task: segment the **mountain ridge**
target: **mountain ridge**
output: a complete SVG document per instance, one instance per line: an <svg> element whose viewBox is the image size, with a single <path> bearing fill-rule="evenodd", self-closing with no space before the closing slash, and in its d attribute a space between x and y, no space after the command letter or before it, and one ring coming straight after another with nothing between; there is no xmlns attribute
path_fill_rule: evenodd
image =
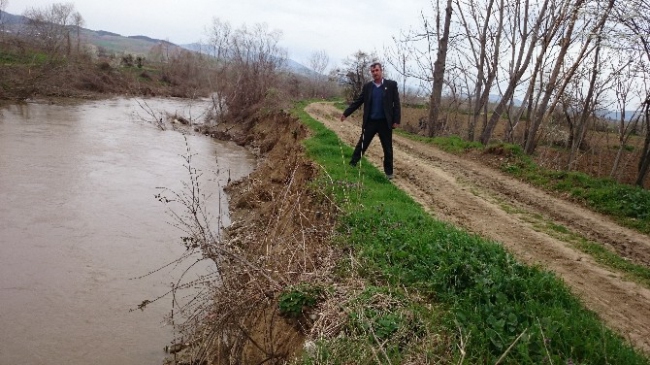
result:
<svg viewBox="0 0 650 365"><path fill-rule="evenodd" d="M80 33L82 40L87 43L116 54L125 53L129 53L135 56L140 56L147 57L154 46L163 45L172 49L183 49L194 52L201 52L205 47L198 42L187 44L178 44L165 40L150 37L142 34L125 36L115 32L104 30L94 30L82 27ZM6 25L9 33L19 33L24 25L27 23L27 19L23 16L0 11L0 20L2 20L2 25ZM313 71L296 61L291 59L287 59L287 68L291 71L303 75L309 76L313 74Z"/></svg>

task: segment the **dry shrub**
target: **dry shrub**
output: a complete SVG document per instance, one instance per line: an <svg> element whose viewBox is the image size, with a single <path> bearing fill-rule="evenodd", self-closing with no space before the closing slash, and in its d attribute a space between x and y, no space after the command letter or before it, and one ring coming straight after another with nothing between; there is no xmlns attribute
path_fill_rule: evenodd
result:
<svg viewBox="0 0 650 365"><path fill-rule="evenodd" d="M232 213L233 225L226 230L223 240L198 243L204 254L216 262L219 270L219 279L213 286L212 302L196 324L185 328L181 342L190 345L183 355L185 363L228 364L280 364L293 357L301 347L313 323L313 316L308 311L295 318L280 312L279 301L282 294L300 285L325 287L330 284L331 276L339 254L327 243L333 231L336 208L317 187L309 184L320 174L319 167L305 159L301 140L307 133L305 127L294 118L281 112L230 127L229 134L237 136L254 136L249 144L259 152L262 161L254 173L247 178L229 186L227 190L231 197L231 205L238 208Z"/></svg>

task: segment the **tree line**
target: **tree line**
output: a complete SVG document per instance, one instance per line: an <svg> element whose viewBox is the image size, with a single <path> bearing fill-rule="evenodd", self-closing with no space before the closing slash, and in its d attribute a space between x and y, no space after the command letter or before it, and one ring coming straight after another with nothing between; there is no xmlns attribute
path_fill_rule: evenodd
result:
<svg viewBox="0 0 650 365"><path fill-rule="evenodd" d="M612 0L447 0L432 2L430 10L421 12L412 29L394 37L393 45L386 47L384 58L400 78L403 93L409 84L417 83L429 109L424 125L426 135L433 136L448 134L454 110L462 109L467 125L464 138L487 145L495 139L495 130L502 130L505 142L518 144L530 155L534 154L541 138L559 128L566 134L564 144L569 152L565 165L566 170L574 170L579 151L606 113L613 110L618 118L605 124L617 134L618 154L610 175L615 176L622 155L633 134L639 134L644 140L638 163L637 185L642 185L650 168L650 56L650 4L644 0L617 2ZM368 78L367 66L378 58L376 54L359 51L326 74L330 60L324 50L314 52L308 61L313 73L307 76L289 72L286 67L287 51L278 45L282 33L261 24L236 28L216 17L208 30L209 42L199 54L158 48L165 68L164 80L170 84L190 81L216 91L215 103L222 112L238 117L246 117L244 110L275 100L304 97L329 97L337 94L342 84L348 98L353 97ZM27 35L53 58L83 53L80 31L85 21L71 3L27 10ZM5 8L8 0L0 0L0 11Z"/></svg>
<svg viewBox="0 0 650 365"><path fill-rule="evenodd" d="M565 169L573 169L578 151L585 142L587 135L606 112L614 111L618 118L611 122L618 136L618 155L611 172L612 177L632 133L641 133L645 140L638 167L637 185L642 185L650 166L650 67L650 3L644 0L617 1L608 0L447 0L432 2L430 12L423 11L414 29L394 37L393 45L386 48L386 58L402 78L417 82L428 97L429 112L426 122L426 135L433 136L445 134L451 118L449 104L461 106L467 117L466 139L488 145L494 138L497 127L503 128L505 141L521 145L527 154L534 154L541 137L554 126L561 126L567 131L566 146L570 150Z"/></svg>

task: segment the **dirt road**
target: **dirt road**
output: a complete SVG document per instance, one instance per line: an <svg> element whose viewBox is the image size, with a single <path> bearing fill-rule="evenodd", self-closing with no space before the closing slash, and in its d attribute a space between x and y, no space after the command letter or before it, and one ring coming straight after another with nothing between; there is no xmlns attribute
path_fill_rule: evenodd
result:
<svg viewBox="0 0 650 365"><path fill-rule="evenodd" d="M577 250L551 230L542 227L550 223L563 226L572 233L601 244L629 260L646 266L650 265L650 237L622 227L607 218L530 186L478 162L443 152L435 147L394 135L395 175L394 183L409 194L437 219L450 222L469 231L501 243L523 262L540 265L557 273L584 302L587 307L599 314L608 326L617 331L646 353L650 353L650 289L626 280L622 275L598 264L589 256ZM329 103L313 103L305 109L308 113L331 129L347 144L354 145L361 132L357 122L339 122L340 111ZM382 151L377 137L371 144L366 157L376 166L382 166Z"/></svg>

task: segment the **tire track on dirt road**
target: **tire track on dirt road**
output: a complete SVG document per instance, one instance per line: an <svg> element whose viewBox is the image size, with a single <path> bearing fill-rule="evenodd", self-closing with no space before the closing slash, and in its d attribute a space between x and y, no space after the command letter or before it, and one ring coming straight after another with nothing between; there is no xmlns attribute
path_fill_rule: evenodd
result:
<svg viewBox="0 0 650 365"><path fill-rule="evenodd" d="M624 279L622 274L601 266L589 256L573 248L570 244L536 228L526 217L539 216L564 226L573 232L612 249L621 255L638 263L647 265L650 261L650 238L620 226L603 216L594 213L578 205L560 199L477 162L444 152L432 146L394 135L395 175L394 183L410 195L435 217L502 244L521 261L530 264L537 264L558 274L583 301L587 307L597 313L609 327L617 331L638 348L650 354L650 289ZM313 103L306 108L307 112L337 134L344 143L354 146L360 134L359 123L342 122L338 120L341 112L329 103ZM369 147L366 158L377 167L382 165L382 152L379 142L375 141ZM520 214L504 208L504 204L513 207Z"/></svg>

